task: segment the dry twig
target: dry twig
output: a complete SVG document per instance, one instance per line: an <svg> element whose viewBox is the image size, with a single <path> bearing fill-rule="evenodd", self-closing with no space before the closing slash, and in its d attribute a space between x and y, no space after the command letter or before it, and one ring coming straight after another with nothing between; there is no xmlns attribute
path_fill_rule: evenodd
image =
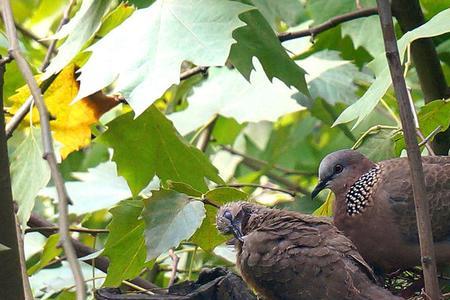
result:
<svg viewBox="0 0 450 300"><path fill-rule="evenodd" d="M175 282L177 271L179 260L179 258L175 253L173 248L169 249L169 255L171 258L173 262L172 267L171 274L169 282L168 287L171 287Z"/></svg>
<svg viewBox="0 0 450 300"><path fill-rule="evenodd" d="M61 241L69 264L73 274L76 285L76 290L77 300L82 300L86 299L86 293L85 284L79 263L70 238L67 205L69 197L65 188L64 182L58 167L55 154L53 148L53 144L49 121L49 115L39 87L34 77L30 67L20 51L15 24L9 0L2 0L2 15L5 26L10 48L9 53L15 60L19 69L28 85L39 112L42 137L44 149L44 159L46 159L49 165L54 183L57 190L59 203L59 222Z"/></svg>
<svg viewBox="0 0 450 300"><path fill-rule="evenodd" d="M408 157L413 185L413 190L421 254L421 258L425 282L425 290L432 300L437 300L440 296L440 291L436 274L436 268L430 217L428 203L426 196L425 183L422 163L416 135L416 128L405 81L393 25L391 9L389 0L377 0L387 59L400 111L400 116L407 148Z"/></svg>

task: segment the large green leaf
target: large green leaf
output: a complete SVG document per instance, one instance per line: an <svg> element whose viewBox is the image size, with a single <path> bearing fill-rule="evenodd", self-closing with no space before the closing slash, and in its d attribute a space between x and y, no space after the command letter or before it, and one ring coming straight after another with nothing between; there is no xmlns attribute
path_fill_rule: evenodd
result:
<svg viewBox="0 0 450 300"><path fill-rule="evenodd" d="M60 71L78 54L85 44L100 27L102 17L107 11L110 4L111 0L84 0L80 9L74 17L52 37L56 39L61 39L67 37L62 45L58 49L58 53L51 61L51 63L46 70L45 77L47 77Z"/></svg>
<svg viewBox="0 0 450 300"><path fill-rule="evenodd" d="M289 87L293 86L303 93L309 95L305 79L305 71L292 60L281 45L280 41L260 12L254 10L241 14L240 17L247 25L237 29L233 32L233 36L238 43L232 45L229 59L245 78L250 79L250 74L254 68L253 57L257 57L261 63L268 78L271 80L275 77L281 80Z"/></svg>
<svg viewBox="0 0 450 300"><path fill-rule="evenodd" d="M145 235L147 247L147 259L150 260L157 257L162 253L173 247L177 247L181 241L189 239L199 227L205 217L205 211L204 204L200 201L190 199L185 195L169 190L153 191L151 198L146 201L144 213L145 227L146 225Z"/></svg>
<svg viewBox="0 0 450 300"><path fill-rule="evenodd" d="M233 117L238 123L251 122L257 122L265 120L270 121L275 121L282 115L303 109L292 97L296 90L288 88L279 81L275 79L271 83L266 77L259 63L255 60L255 70L251 75L250 79L251 83L244 79L237 71L224 68L211 69L209 79L201 85L195 88L192 96L188 98L189 106L183 111L172 114L168 117L173 121L175 126L183 135L188 133L209 121L211 117L217 114L227 117Z"/></svg>
<svg viewBox="0 0 450 300"><path fill-rule="evenodd" d="M371 132L367 135L365 137L358 146L357 150L365 155L370 159L374 161L380 161L396 157L395 145L394 141L399 138L399 131L395 129L384 128L380 128Z"/></svg>
<svg viewBox="0 0 450 300"><path fill-rule="evenodd" d="M314 99L320 97L326 100L329 104L333 105L337 102L350 104L355 102L357 98L356 92L358 88L354 81L361 80L369 82L373 79L369 75L359 72L358 68L351 62L341 59L338 52L325 50L314 54L303 60L297 62L301 67L307 71L306 78L311 96ZM299 93L296 98L302 101L307 101L306 97Z"/></svg>
<svg viewBox="0 0 450 300"><path fill-rule="evenodd" d="M108 123L109 128L98 140L114 149L113 160L117 163L119 175L125 177L133 195L137 195L149 182L156 174L163 182L169 180L186 183L198 190L203 192L207 190L205 177L217 183L223 183L222 179L218 175L218 171L208 160L201 151L186 143L178 134L171 123L155 106L152 106L136 119L133 119L133 113L128 113L121 116Z"/></svg>
<svg viewBox="0 0 450 300"><path fill-rule="evenodd" d="M429 135L433 131L439 126L441 126L440 131L445 131L449 128L450 122L450 100L436 100L427 104L422 107L418 114L418 118L421 131L425 136Z"/></svg>
<svg viewBox="0 0 450 300"><path fill-rule="evenodd" d="M380 21L378 16L370 16L362 18L343 23L342 26L342 37L348 36L352 39L354 48L363 47L374 57L383 52L384 48L383 38L381 28Z"/></svg>
<svg viewBox="0 0 450 300"><path fill-rule="evenodd" d="M11 163L10 170L11 174L13 198L17 203L19 207L18 212L18 217L22 225L26 225L34 205L36 196L40 189L46 186L50 179L51 175L47 162L43 158L43 151L40 128L32 128L25 134L27 135L11 155L10 159Z"/></svg>
<svg viewBox="0 0 450 300"><path fill-rule="evenodd" d="M60 234L56 234L49 236L45 244L39 261L28 269L27 271L28 275L32 275L41 269L47 266L54 258L62 253L62 248L58 246L60 238Z"/></svg>
<svg viewBox="0 0 450 300"><path fill-rule="evenodd" d="M237 18L239 14L254 7L231 1L201 0L179 0L167 1L159 0L149 7L139 10L94 45L88 49L93 54L89 60L81 69L80 79L81 83L78 99L93 93L115 82L113 92L123 94L137 115L141 114L152 102L160 97L167 88L179 82L180 68L181 63L186 60L198 65L207 66L224 65L229 54L231 45L234 41L232 37L232 31L245 24ZM118 47L118 45L128 45L125 47Z"/></svg>
<svg viewBox="0 0 450 300"><path fill-rule="evenodd" d="M376 74L376 79L374 82L362 97L357 102L346 109L338 118L335 122L334 125L351 121L357 119L354 128L375 108L381 98L387 91L391 83L391 79L386 58L384 52L375 58L371 63L372 68ZM421 38L437 36L450 31L450 22L447 21L450 19L450 8L441 12L423 25L413 30L406 33L402 38L398 40L398 47L402 62L406 50L409 44L416 40Z"/></svg>
<svg viewBox="0 0 450 300"><path fill-rule="evenodd" d="M292 26L299 24L305 16L304 9L299 0L279 0L275 1L271 0L251 0L251 3L255 5L261 13L272 26L276 29L281 21L285 22L287 25Z"/></svg>
<svg viewBox="0 0 450 300"><path fill-rule="evenodd" d="M111 222L108 226L109 232L105 247L103 254L111 259L104 286L119 286L123 280L129 279L138 276L144 265L146 257L145 243L144 238L144 222L140 217L144 206L142 200L126 200L110 210L113 217Z"/></svg>
<svg viewBox="0 0 450 300"><path fill-rule="evenodd" d="M228 238L220 234L219 234L216 228L216 219L217 209L210 205L206 205L206 217L203 221L201 227L196 232L190 240L201 247L204 251L210 251L225 241ZM214 189L207 192L204 197L209 200L218 205L222 205L228 202L233 201L245 200L248 198L248 194L237 189L228 187L221 187Z"/></svg>

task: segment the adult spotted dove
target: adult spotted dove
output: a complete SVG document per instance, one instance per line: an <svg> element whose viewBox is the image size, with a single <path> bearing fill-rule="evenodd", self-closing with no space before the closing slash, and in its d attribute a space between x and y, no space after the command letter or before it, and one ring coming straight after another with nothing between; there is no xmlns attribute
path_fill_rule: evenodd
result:
<svg viewBox="0 0 450 300"><path fill-rule="evenodd" d="M319 182L312 194L313 198L324 188L330 188L335 193L334 212L334 223L341 230L353 241L359 251L366 261L379 271L389 272L404 268L420 265L420 253L410 170L407 158L398 158L374 163L358 152L353 150L341 150L330 154L323 159L319 168ZM450 264L450 156L430 156L422 158L426 187L427 198L429 203L437 264Z"/></svg>
<svg viewBox="0 0 450 300"><path fill-rule="evenodd" d="M246 282L264 299L306 300L385 299L403 299L393 295L388 291L377 285L371 269L362 258L351 241L346 237L331 223L330 219L305 215L300 213L267 208L262 206L245 202L233 202L220 207L216 221L218 230L223 234L233 234L235 238L235 245L237 252L237 266Z"/></svg>

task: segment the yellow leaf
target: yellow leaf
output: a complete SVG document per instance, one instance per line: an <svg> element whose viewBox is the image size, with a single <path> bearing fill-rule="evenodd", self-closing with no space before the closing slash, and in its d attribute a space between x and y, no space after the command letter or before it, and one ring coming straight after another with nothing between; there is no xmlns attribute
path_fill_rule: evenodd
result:
<svg viewBox="0 0 450 300"><path fill-rule="evenodd" d="M333 195L331 191L330 190L325 201L320 207L313 212L313 215L318 216L332 216L333 212L333 205L334 199Z"/></svg>
<svg viewBox="0 0 450 300"><path fill-rule="evenodd" d="M73 104L70 103L78 93L79 85L75 78L75 66L72 64L63 69L44 94L44 98L50 115L50 123L54 139L63 144L60 152L63 159L72 152L89 145L91 138L91 133L90 126L96 123L102 114L119 103L112 98L105 96L100 91ZM13 103L12 107L8 109L8 112L13 114L25 101L30 94L27 86L20 88L17 93L9 98ZM35 107L32 113L33 124L39 125L39 116ZM30 121L29 115L24 125L28 126Z"/></svg>

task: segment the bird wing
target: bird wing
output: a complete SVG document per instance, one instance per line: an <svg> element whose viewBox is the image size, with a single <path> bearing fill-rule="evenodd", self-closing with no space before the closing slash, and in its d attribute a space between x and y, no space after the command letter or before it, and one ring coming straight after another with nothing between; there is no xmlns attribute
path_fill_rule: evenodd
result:
<svg viewBox="0 0 450 300"><path fill-rule="evenodd" d="M395 220L399 227L402 234L407 240L414 242L418 242L418 238L412 185L408 163L406 159L398 159L389 161L383 164L384 179L389 181L379 185L383 190L388 199L388 203L392 208ZM443 241L450 238L450 157L436 157L423 157L423 165L426 187L427 198L429 203L433 234L435 241Z"/></svg>
<svg viewBox="0 0 450 300"><path fill-rule="evenodd" d="M352 243L333 226L326 222L312 223L305 223L297 219L287 220L283 217L283 221L266 224L259 229L246 236L242 248L241 254L238 258L244 278L250 279L257 291L264 295L270 295L275 299L357 299L359 292L356 286L362 281L369 282L366 272L371 270L356 251ZM261 290L261 287L271 287L267 290Z"/></svg>

